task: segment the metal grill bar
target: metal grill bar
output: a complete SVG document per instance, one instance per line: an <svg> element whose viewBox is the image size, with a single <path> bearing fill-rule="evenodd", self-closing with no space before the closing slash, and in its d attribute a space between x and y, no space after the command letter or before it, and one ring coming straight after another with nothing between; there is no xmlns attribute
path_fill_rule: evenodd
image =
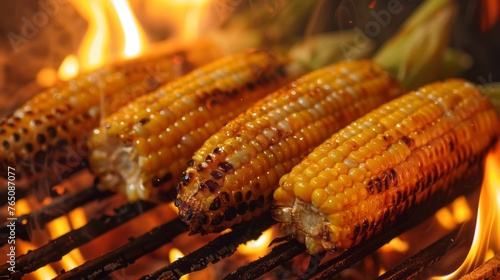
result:
<svg viewBox="0 0 500 280"><path fill-rule="evenodd" d="M448 234L418 253L387 272L378 278L380 280L414 279L419 273L436 262L451 249L457 245L455 238L462 226L458 226L455 230Z"/></svg>
<svg viewBox="0 0 500 280"><path fill-rule="evenodd" d="M239 245L245 243L250 240L256 239L267 229L271 226L276 223L272 218L270 213L266 213L258 219L252 221L225 234L218 237L204 246L163 268L149 275L144 276L140 279L178 279L183 275L206 268L209 263L216 263L222 259L231 256L236 250Z"/></svg>
<svg viewBox="0 0 500 280"><path fill-rule="evenodd" d="M42 228L48 222L52 220L68 213L72 210L87 203L98 199L101 200L114 194L114 192L108 191L100 191L94 182L95 184L81 191L55 198L51 203L29 213L18 217L16 223L16 237L27 241L31 241L30 229L37 228ZM0 228L0 247L7 243L10 229L5 225Z"/></svg>
<svg viewBox="0 0 500 280"><path fill-rule="evenodd" d="M500 253L499 253L494 256L494 257L487 261L483 264L478 267L470 273L460 278L460 280L471 280L488 279L492 279L497 276L500 275Z"/></svg>
<svg viewBox="0 0 500 280"><path fill-rule="evenodd" d="M24 274L29 273L47 264L60 260L66 254L72 250L88 242L110 230L153 208L158 205L150 202L139 201L137 202L123 206L115 210L115 215L102 215L100 218L91 220L84 226L80 228L63 235L58 238L53 240L39 248L17 258L16 263L16 271L12 273L8 271L9 265L7 264L0 266L0 278L7 275L13 279L21 278Z"/></svg>
<svg viewBox="0 0 500 280"><path fill-rule="evenodd" d="M282 264L287 261L291 260L296 256L306 251L305 245L294 239L282 244L274 247L270 253L259 259L250 263L250 264L243 266L226 276L223 280L228 280L232 279L236 280L245 279L251 280L256 278L268 272Z"/></svg>
<svg viewBox="0 0 500 280"><path fill-rule="evenodd" d="M132 240L127 244L100 257L90 261L74 269L64 273L54 279L101 279L110 273L119 269L127 266L139 258L149 253L170 242L174 238L188 229L187 225L178 218L172 221L155 228L151 231Z"/></svg>

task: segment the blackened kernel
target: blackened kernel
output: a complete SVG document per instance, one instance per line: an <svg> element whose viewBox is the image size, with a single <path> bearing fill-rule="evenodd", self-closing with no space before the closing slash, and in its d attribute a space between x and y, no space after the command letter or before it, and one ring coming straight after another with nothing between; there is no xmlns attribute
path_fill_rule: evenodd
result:
<svg viewBox="0 0 500 280"><path fill-rule="evenodd" d="M376 188L378 193L381 193L382 191L382 184L381 179L377 177L374 181L375 187Z"/></svg>
<svg viewBox="0 0 500 280"><path fill-rule="evenodd" d="M215 211L219 209L221 206L221 202L219 198L215 198L212 202L209 207L209 210Z"/></svg>
<svg viewBox="0 0 500 280"><path fill-rule="evenodd" d="M221 148L218 147L214 148L213 153L215 154L219 154L221 150L219 149Z"/></svg>
<svg viewBox="0 0 500 280"><path fill-rule="evenodd" d="M28 130L27 128L23 127L21 127L20 130L23 134L27 134Z"/></svg>
<svg viewBox="0 0 500 280"><path fill-rule="evenodd" d="M13 133L12 136L13 140L17 142L20 140L20 135L17 133Z"/></svg>
<svg viewBox="0 0 500 280"><path fill-rule="evenodd" d="M51 120L55 119L55 116L51 114L49 114L45 116L46 119Z"/></svg>
<svg viewBox="0 0 500 280"><path fill-rule="evenodd" d="M47 129L49 137L53 138L56 137L57 133L55 128L53 126L49 126L51 127L47 127L49 128Z"/></svg>
<svg viewBox="0 0 500 280"><path fill-rule="evenodd" d="M141 125L144 125L148 123L150 120L149 118L144 118L138 121L140 122L137 122Z"/></svg>
<svg viewBox="0 0 500 280"><path fill-rule="evenodd" d="M213 193L217 191L219 186L218 183L212 180L207 180L205 183L205 185L209 188L210 192L212 192Z"/></svg>
<svg viewBox="0 0 500 280"><path fill-rule="evenodd" d="M198 190L202 191L208 188L208 186L207 185L203 183L199 183L198 188Z"/></svg>
<svg viewBox="0 0 500 280"><path fill-rule="evenodd" d="M223 221L223 217L219 215L218 215L214 217L213 218L211 222L211 225L220 225Z"/></svg>
<svg viewBox="0 0 500 280"><path fill-rule="evenodd" d="M27 152L32 152L33 150L33 145L31 143L27 143L26 145L25 143L25 148Z"/></svg>
<svg viewBox="0 0 500 280"><path fill-rule="evenodd" d="M191 167L194 166L195 161L192 159L191 159L187 162L187 166Z"/></svg>
<svg viewBox="0 0 500 280"><path fill-rule="evenodd" d="M453 152L455 148L454 146L455 146L453 141L451 140L450 139L449 146L450 152Z"/></svg>
<svg viewBox="0 0 500 280"><path fill-rule="evenodd" d="M1 128L0 129L0 134L1 134L5 133L5 129Z"/></svg>
<svg viewBox="0 0 500 280"><path fill-rule="evenodd" d="M184 220L186 221L190 221L192 219L193 215L193 210L192 208L188 206L186 211L184 215L183 216Z"/></svg>
<svg viewBox="0 0 500 280"><path fill-rule="evenodd" d="M369 224L367 219L364 219L362 225L361 231L363 234L368 230Z"/></svg>
<svg viewBox="0 0 500 280"><path fill-rule="evenodd" d="M251 83L247 83L246 85L247 89L251 91L255 89L255 86Z"/></svg>
<svg viewBox="0 0 500 280"><path fill-rule="evenodd" d="M230 197L229 193L225 192L222 192L221 194L222 202L226 204L230 202Z"/></svg>
<svg viewBox="0 0 500 280"><path fill-rule="evenodd" d="M181 177L181 181L184 186L186 186L190 183L192 175L192 173L183 173L185 174Z"/></svg>
<svg viewBox="0 0 500 280"><path fill-rule="evenodd" d="M245 203L240 203L237 208L237 213L240 215L244 215L248 209L248 205Z"/></svg>
<svg viewBox="0 0 500 280"><path fill-rule="evenodd" d="M196 170L199 172L203 171L204 169L202 164L197 164L196 166Z"/></svg>
<svg viewBox="0 0 500 280"><path fill-rule="evenodd" d="M237 215L237 211L235 207L233 206L229 206L224 212L224 219L227 221L232 221Z"/></svg>
<svg viewBox="0 0 500 280"><path fill-rule="evenodd" d="M203 225L207 223L208 219L206 215L202 214L201 214L197 217L198 223L198 224Z"/></svg>
<svg viewBox="0 0 500 280"><path fill-rule="evenodd" d="M9 141L5 140L2 142L2 144L4 148L5 150L6 148L6 150L10 148L10 144Z"/></svg>
<svg viewBox="0 0 500 280"><path fill-rule="evenodd" d="M38 119L34 119L36 120L33 120L33 123L36 125L41 125L42 123L42 121Z"/></svg>
<svg viewBox="0 0 500 280"><path fill-rule="evenodd" d="M176 198L174 201L174 206L178 207L182 204L182 200L180 198Z"/></svg>
<svg viewBox="0 0 500 280"><path fill-rule="evenodd" d="M401 138L404 143L409 147L412 147L414 143L414 140L411 138L405 135L406 136L404 136Z"/></svg>
<svg viewBox="0 0 500 280"><path fill-rule="evenodd" d="M241 202L243 197L241 191L240 193L239 191L234 194L235 201L236 203L240 203Z"/></svg>
<svg viewBox="0 0 500 280"><path fill-rule="evenodd" d="M26 111L25 110L24 115L30 116L33 116L35 114L31 111Z"/></svg>
<svg viewBox="0 0 500 280"><path fill-rule="evenodd" d="M205 160L207 163L211 163L212 162L212 158L211 155L207 155Z"/></svg>
<svg viewBox="0 0 500 280"><path fill-rule="evenodd" d="M390 185L393 187L398 185L398 179L397 174L395 170L391 168L389 171L389 176L388 176L390 179Z"/></svg>
<svg viewBox="0 0 500 280"><path fill-rule="evenodd" d="M233 166L227 162L220 162L217 166L222 172L226 172L233 169Z"/></svg>
<svg viewBox="0 0 500 280"><path fill-rule="evenodd" d="M214 179L218 180L218 179L222 178L222 173L221 173L217 171L212 171L211 173L210 171L210 176Z"/></svg>
<svg viewBox="0 0 500 280"><path fill-rule="evenodd" d="M81 121L78 117L74 117L70 120L75 124L79 124Z"/></svg>
<svg viewBox="0 0 500 280"><path fill-rule="evenodd" d="M12 118L14 119L13 120L16 122L18 122L22 119L16 116Z"/></svg>
<svg viewBox="0 0 500 280"><path fill-rule="evenodd" d="M153 187L157 187L161 185L161 181L159 177L155 176L151 179L151 182Z"/></svg>
<svg viewBox="0 0 500 280"><path fill-rule="evenodd" d="M374 189L374 185L373 180L369 180L367 184L367 192L370 194L374 194L375 190Z"/></svg>
<svg viewBox="0 0 500 280"><path fill-rule="evenodd" d="M245 199L248 201L252 196L252 194L253 194L251 190L249 190L245 195Z"/></svg>
<svg viewBox="0 0 500 280"><path fill-rule="evenodd" d="M63 124L60 126L62 130L67 131L69 131L68 127L64 124Z"/></svg>

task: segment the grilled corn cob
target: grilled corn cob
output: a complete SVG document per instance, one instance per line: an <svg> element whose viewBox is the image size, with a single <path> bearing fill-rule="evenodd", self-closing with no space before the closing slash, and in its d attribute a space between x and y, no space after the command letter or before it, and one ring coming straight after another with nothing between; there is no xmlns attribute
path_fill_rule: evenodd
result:
<svg viewBox="0 0 500 280"><path fill-rule="evenodd" d="M272 194L278 183L279 178L287 172L311 150L349 122L401 93L403 89L389 74L373 62L365 60L340 63L314 71L293 82L289 85L264 98L210 137L194 155L177 188L179 194L174 204L179 208L181 218L188 223L192 231L204 233L219 231L259 215L270 208L272 200Z"/></svg>
<svg viewBox="0 0 500 280"><path fill-rule="evenodd" d="M483 96L475 86L463 80L453 79L428 85L384 105L345 127L311 152L303 161L280 179L279 187L274 194L273 216L281 223L286 234L292 235L305 244L310 253L351 247L378 233L412 207L421 203L438 191L447 193L458 179L470 176L479 170L481 159L498 136L500 126L498 118L489 100Z"/></svg>
<svg viewBox="0 0 500 280"><path fill-rule="evenodd" d="M194 151L212 134L251 104L289 81L285 67L286 60L268 51L253 50L227 57L200 68L155 92L142 97L105 119L103 128L95 130L92 142L94 148L91 158L91 168L101 179L100 183L103 187L114 188L118 185L130 200L156 198L163 193L167 193L180 179L182 169Z"/></svg>
<svg viewBox="0 0 500 280"><path fill-rule="evenodd" d="M85 74L67 82L41 92L11 114L0 121L0 135L2 139L0 147L0 170L7 170L8 165L16 168L17 178L28 177L33 180L40 179L60 181L61 176L80 165L89 154L87 138L98 124L101 117L113 112L130 101L155 89L161 85L182 75L197 65L206 64L213 57L218 55L214 52L209 52L198 46L188 48L171 50L143 58L139 58L111 65L91 73ZM1 172L5 177L8 172ZM203 52L205 56L198 55Z"/></svg>

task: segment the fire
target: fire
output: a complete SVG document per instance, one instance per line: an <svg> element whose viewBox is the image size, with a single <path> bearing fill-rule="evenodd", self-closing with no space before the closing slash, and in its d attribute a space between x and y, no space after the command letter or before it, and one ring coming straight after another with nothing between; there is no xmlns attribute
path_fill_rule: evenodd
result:
<svg viewBox="0 0 500 280"><path fill-rule="evenodd" d="M408 251L410 245L405 241L398 237L396 237L391 240L391 241L380 248L381 253L382 252L386 252L395 251L403 253L407 251Z"/></svg>
<svg viewBox="0 0 500 280"><path fill-rule="evenodd" d="M81 44L77 55L69 54L63 61L58 70L58 78L65 81L74 78L78 73L92 70L101 67L112 60L135 57L142 53L148 44L145 34L131 9L128 1L118 0L101 0L77 1L73 0L72 4L82 17L86 19L88 23L88 28ZM112 42L108 39L113 36Z"/></svg>
<svg viewBox="0 0 500 280"><path fill-rule="evenodd" d="M169 258L170 262L173 262L183 257L184 257L184 255L180 250L176 248L172 248L169 253ZM189 278L188 274L180 277L180 280L188 280Z"/></svg>
<svg viewBox="0 0 500 280"><path fill-rule="evenodd" d="M450 230L454 229L457 225L462 223L471 219L472 215L471 209L469 206L465 197L461 196L454 201L450 206L440 209L435 215L436 220L440 223L439 224L446 229Z"/></svg>
<svg viewBox="0 0 500 280"><path fill-rule="evenodd" d="M261 256L269 252L269 244L273 235L273 228L269 228L261 234L261 236L256 240L252 240L244 244L239 247L239 252L242 254L247 255L249 260L256 260Z"/></svg>
<svg viewBox="0 0 500 280"><path fill-rule="evenodd" d="M470 250L465 260L459 268L454 272L443 277L435 278L436 279L455 279L459 276L469 272L479 264L484 262L487 258L493 256L495 252L500 252L500 219L499 215L500 211L500 175L497 170L500 170L500 150L497 146L496 150L489 153L486 159L484 179L479 200L479 205L475 230L474 237Z"/></svg>

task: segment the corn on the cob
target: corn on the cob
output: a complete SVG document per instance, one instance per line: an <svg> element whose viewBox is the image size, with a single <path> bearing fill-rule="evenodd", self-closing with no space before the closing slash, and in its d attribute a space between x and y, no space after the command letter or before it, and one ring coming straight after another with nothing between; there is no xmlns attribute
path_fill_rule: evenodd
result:
<svg viewBox="0 0 500 280"><path fill-rule="evenodd" d="M17 178L28 177L33 180L42 179L57 183L66 172L84 162L89 153L87 139L93 128L97 127L101 118L108 114L113 112L130 101L155 89L165 83L177 78L190 70L195 66L205 64L214 57L218 55L197 46L189 48L170 50L147 57L143 57L110 65L91 73L84 74L66 83L59 84L38 94L8 116L0 121L0 135L2 139L0 147L0 170L7 170L8 165L16 168ZM206 56L199 55L200 51L206 54ZM2 176L6 176L7 172L1 172Z"/></svg>
<svg viewBox="0 0 500 280"><path fill-rule="evenodd" d="M280 179L280 186L274 193L275 204L272 215L281 223L286 234L294 236L306 245L310 253L351 247L378 233L412 207L421 203L438 191L447 193L458 179L478 171L482 157L497 138L500 126L498 118L489 100L483 96L475 86L463 80L455 79L428 85L384 105L345 127L311 152L303 161Z"/></svg>
<svg viewBox="0 0 500 280"><path fill-rule="evenodd" d="M116 188L117 183L130 200L156 198L158 194L167 193L179 181L182 170L192 154L209 136L251 104L289 81L285 67L286 60L268 51L253 50L226 57L197 70L149 95L143 96L104 120L104 127L95 131L92 141L94 148L90 162L93 171L100 176L102 187Z"/></svg>
<svg viewBox="0 0 500 280"><path fill-rule="evenodd" d="M259 215L264 211L270 209L273 191L277 186L279 178L287 172L315 147L336 131L351 121L403 92L402 88L388 73L371 61L361 60L341 63L320 69L306 75L263 99L211 136L194 155L178 187L178 197L174 203L179 209L181 218L188 223L192 231L205 233L219 231Z"/></svg>

